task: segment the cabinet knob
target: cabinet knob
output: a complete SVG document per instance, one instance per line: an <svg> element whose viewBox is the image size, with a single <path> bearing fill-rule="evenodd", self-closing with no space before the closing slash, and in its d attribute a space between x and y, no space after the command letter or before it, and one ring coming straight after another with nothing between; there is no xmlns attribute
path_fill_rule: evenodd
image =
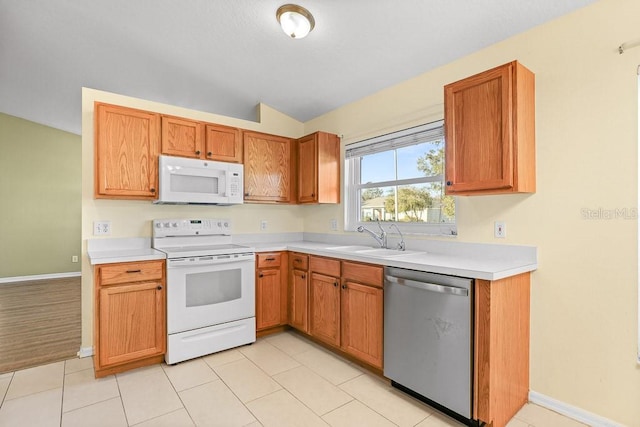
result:
<svg viewBox="0 0 640 427"><path fill-rule="evenodd" d="M342 285L342 289L347 289L347 286L346 285Z"/></svg>
<svg viewBox="0 0 640 427"><path fill-rule="evenodd" d="M452 184L452 182L451 181L447 181L446 184L447 186L451 186Z"/></svg>
<svg viewBox="0 0 640 427"><path fill-rule="evenodd" d="M263 274L261 273L259 273L258 277L261 278L263 277Z"/></svg>
<svg viewBox="0 0 640 427"><path fill-rule="evenodd" d="M207 152L207 156L212 156L212 152L208 151L210 152Z"/></svg>
<svg viewBox="0 0 640 427"><path fill-rule="evenodd" d="M250 195L249 192L245 192L244 195L246 197L248 197Z"/></svg>
<svg viewBox="0 0 640 427"><path fill-rule="evenodd" d="M301 275L301 278L304 279L306 278L306 275L302 274L304 275Z"/></svg>
<svg viewBox="0 0 640 427"><path fill-rule="evenodd" d="M334 282L334 287L338 287L338 282Z"/></svg>
<svg viewBox="0 0 640 427"><path fill-rule="evenodd" d="M151 193L155 193L156 189L155 188L151 188L150 191Z"/></svg>
<svg viewBox="0 0 640 427"><path fill-rule="evenodd" d="M158 285L160 286L157 286L157 290L162 290L162 286Z"/></svg>
<svg viewBox="0 0 640 427"><path fill-rule="evenodd" d="M198 149L195 153L196 155L200 155L201 153L200 149L199 151Z"/></svg>
<svg viewBox="0 0 640 427"><path fill-rule="evenodd" d="M312 198L315 197L315 193L311 193L311 196Z"/></svg>

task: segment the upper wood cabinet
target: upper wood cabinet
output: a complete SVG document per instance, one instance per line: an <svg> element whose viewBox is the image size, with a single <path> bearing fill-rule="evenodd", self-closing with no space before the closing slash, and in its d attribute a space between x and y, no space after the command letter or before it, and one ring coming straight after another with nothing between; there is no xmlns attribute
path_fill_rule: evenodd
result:
<svg viewBox="0 0 640 427"><path fill-rule="evenodd" d="M237 128L201 122L170 116L162 116L162 154L177 156L238 163L242 163L242 145L241 130Z"/></svg>
<svg viewBox="0 0 640 427"><path fill-rule="evenodd" d="M203 154L202 133L202 125L200 122L168 116L162 116L162 137L161 150L162 154L184 157L197 158L201 158Z"/></svg>
<svg viewBox="0 0 640 427"><path fill-rule="evenodd" d="M242 163L243 159L243 145L240 129L226 126L210 124L206 124L205 129L205 150L204 154L205 158L213 160L238 163Z"/></svg>
<svg viewBox="0 0 640 427"><path fill-rule="evenodd" d="M340 142L338 136L324 132L317 132L297 140L298 148L298 188L297 201L302 204L309 203L340 203Z"/></svg>
<svg viewBox="0 0 640 427"><path fill-rule="evenodd" d="M243 132L244 181L244 200L249 201L289 203L292 199L293 190L292 185L291 139L283 137L254 132Z"/></svg>
<svg viewBox="0 0 640 427"><path fill-rule="evenodd" d="M446 195L460 195L518 193L535 192L535 77L531 71L515 61L445 86L445 135Z"/></svg>
<svg viewBox="0 0 640 427"><path fill-rule="evenodd" d="M145 199L156 199L158 184L158 156L160 152L160 139L161 119L159 114L130 108L100 103L94 103L95 165L94 194L96 198Z"/></svg>

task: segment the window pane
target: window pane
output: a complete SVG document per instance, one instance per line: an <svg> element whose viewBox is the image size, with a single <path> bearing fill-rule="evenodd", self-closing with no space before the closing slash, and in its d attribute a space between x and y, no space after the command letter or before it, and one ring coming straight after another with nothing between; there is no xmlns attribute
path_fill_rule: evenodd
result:
<svg viewBox="0 0 640 427"><path fill-rule="evenodd" d="M395 194L394 196L395 191L394 187L380 187L360 190L361 198L360 221L395 221Z"/></svg>
<svg viewBox="0 0 640 427"><path fill-rule="evenodd" d="M452 196L444 196L443 183L428 183L426 184L421 184L398 187L397 217L399 222L420 222L436 224L439 223L454 223L454 202Z"/></svg>
<svg viewBox="0 0 640 427"><path fill-rule="evenodd" d="M398 179L408 179L442 174L444 165L444 140L435 141L422 143L412 146L401 148L397 150L398 160Z"/></svg>
<svg viewBox="0 0 640 427"><path fill-rule="evenodd" d="M395 180L395 170L394 151L387 151L379 153L363 156L361 159L361 183L371 183Z"/></svg>

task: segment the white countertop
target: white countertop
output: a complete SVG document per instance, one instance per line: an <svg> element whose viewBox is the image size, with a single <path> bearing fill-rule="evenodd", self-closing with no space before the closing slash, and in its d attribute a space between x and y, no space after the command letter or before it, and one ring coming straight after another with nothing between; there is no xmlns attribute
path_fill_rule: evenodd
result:
<svg viewBox="0 0 640 427"><path fill-rule="evenodd" d="M278 251L286 250L369 263L410 269L477 279L492 280L497 280L523 273L537 270L537 262L528 257L516 258L501 257L480 252L472 255L465 254L438 253L416 250L411 250L411 254L388 257L371 256L352 252L339 252L328 248L338 246L335 244L301 241L291 242L261 243L251 244L257 252Z"/></svg>
<svg viewBox="0 0 640 427"><path fill-rule="evenodd" d="M114 238L112 239L94 239L88 240L88 245L87 249L90 262L92 265L125 262L165 259L167 255L150 247L150 238Z"/></svg>
<svg viewBox="0 0 640 427"><path fill-rule="evenodd" d="M537 269L537 257L535 248L529 247L498 245L488 245L468 243L448 243L430 242L422 248L412 248L396 256L375 256L354 252L337 251L329 248L338 246L340 244L300 240L273 242L258 241L254 243L245 238L241 243L255 248L256 252L291 251L368 263L485 280L497 280ZM93 239L88 241L88 253L91 265L110 263L165 259L165 254L152 248L149 238L128 238L124 239Z"/></svg>

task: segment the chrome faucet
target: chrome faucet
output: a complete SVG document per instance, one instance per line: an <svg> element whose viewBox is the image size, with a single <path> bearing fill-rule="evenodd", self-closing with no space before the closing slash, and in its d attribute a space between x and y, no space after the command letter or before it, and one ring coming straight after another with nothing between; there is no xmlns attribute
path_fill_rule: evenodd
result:
<svg viewBox="0 0 640 427"><path fill-rule="evenodd" d="M387 248L387 233L382 227L379 220L377 220L378 227L380 228L380 233L378 234L362 226L357 227L357 231L361 233L366 232L372 236L380 246L382 248Z"/></svg>
<svg viewBox="0 0 640 427"><path fill-rule="evenodd" d="M389 226L390 230L394 226L400 235L400 237L401 241L397 244L397 247L396 247L398 251L405 251L405 244L404 240L403 235L400 230L398 226L394 223L393 223Z"/></svg>

